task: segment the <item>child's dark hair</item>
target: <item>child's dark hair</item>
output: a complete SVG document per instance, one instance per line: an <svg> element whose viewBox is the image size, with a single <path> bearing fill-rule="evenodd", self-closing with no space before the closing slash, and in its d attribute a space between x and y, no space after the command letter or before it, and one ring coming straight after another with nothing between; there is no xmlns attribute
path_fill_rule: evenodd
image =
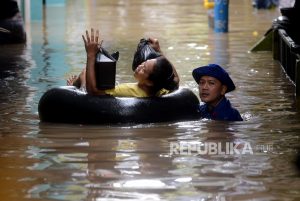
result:
<svg viewBox="0 0 300 201"><path fill-rule="evenodd" d="M164 88L168 90L175 90L177 87L176 83L174 81L174 74L172 64L163 56L161 56L156 58L156 64L154 69L152 73L150 74L148 79L153 82L153 90L156 91L160 90L160 89Z"/></svg>

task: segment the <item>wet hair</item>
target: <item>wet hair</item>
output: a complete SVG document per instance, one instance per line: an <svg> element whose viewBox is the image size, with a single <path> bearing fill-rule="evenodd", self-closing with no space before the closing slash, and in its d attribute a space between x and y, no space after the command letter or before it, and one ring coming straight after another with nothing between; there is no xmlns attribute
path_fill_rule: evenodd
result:
<svg viewBox="0 0 300 201"><path fill-rule="evenodd" d="M159 91L160 89L164 88L168 90L173 90L177 88L177 84L174 81L174 74L172 64L163 56L161 56L156 58L156 63L154 68L152 72L149 76L148 79L153 82L153 90L155 91Z"/></svg>

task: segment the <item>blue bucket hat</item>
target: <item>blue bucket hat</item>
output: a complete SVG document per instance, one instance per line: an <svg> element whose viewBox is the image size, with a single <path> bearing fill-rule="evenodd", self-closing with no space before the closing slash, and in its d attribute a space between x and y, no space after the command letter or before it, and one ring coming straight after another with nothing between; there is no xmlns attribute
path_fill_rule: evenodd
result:
<svg viewBox="0 0 300 201"><path fill-rule="evenodd" d="M227 90L226 93L235 90L235 86L232 80L227 72L220 66L216 64L209 64L206 66L204 66L196 68L193 70L192 74L196 82L199 84L200 78L203 76L210 76L215 78L219 80L222 84L227 86Z"/></svg>

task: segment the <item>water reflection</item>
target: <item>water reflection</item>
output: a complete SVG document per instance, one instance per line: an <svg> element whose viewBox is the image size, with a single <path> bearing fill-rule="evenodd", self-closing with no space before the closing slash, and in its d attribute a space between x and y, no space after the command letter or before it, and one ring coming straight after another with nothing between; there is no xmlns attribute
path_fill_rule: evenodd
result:
<svg viewBox="0 0 300 201"><path fill-rule="evenodd" d="M38 196L43 197L43 191L48 191L53 188L60 192L60 197L65 196L64 199L69 199L68 194L74 184L78 190L81 189L80 193L90 193L94 195L98 194L101 195L108 190L117 190L123 186L127 188L141 188L146 189L152 185L154 189L165 189L162 186L154 187L160 182L148 180L149 186L144 186L134 187L134 182L133 178L147 175L151 176L151 171L159 168L167 161L154 157L154 160L158 160L155 165L151 164L152 156L156 156L162 151L159 147L156 140L152 139L151 133L158 128L149 128L149 133L145 132L145 137L149 136L150 139L138 140L141 128L132 129L102 128L91 128L88 137L84 132L87 128L68 129L63 137L59 138L54 135L50 135L52 127L41 125L40 130L39 137L48 143L39 145L39 148L32 148L32 153L35 152L34 157L39 158L40 162L35 164L30 168L33 170L46 170L50 175L46 177L49 184L48 189L44 185L36 185L30 190L30 194L36 197ZM62 181L64 189L57 189L52 182L57 182L57 180ZM152 144L156 143L157 150L153 150ZM146 181L137 179L137 182ZM168 130L169 134L174 133ZM49 197L53 196L50 193Z"/></svg>
<svg viewBox="0 0 300 201"><path fill-rule="evenodd" d="M148 198L159 199L163 198L170 199L175 195L184 199L194 198L211 199L228 196L228 192L232 191L244 195L266 190L264 182L251 179L262 175L264 171L273 168L269 162L269 156L265 154L245 155L234 154L230 155L214 155L194 153L189 155L170 154L170 143L193 144L217 142L223 146L227 143L239 143L246 140L252 143L256 143L249 136L240 134L235 128L236 123L224 123L207 121L209 122L188 122L176 123L162 126L150 125L144 128L135 127L93 127L79 126L72 128L65 126L55 126L41 123L38 135L40 142L39 147L30 147L32 156L40 161L30 166L31 170L42 170L48 173L43 175L47 184L38 184L33 186L29 192L30 196L38 198L57 198L65 200L94 197L115 197L131 199ZM64 130L64 134L60 136L54 134L57 129ZM68 195L72 191L72 196Z"/></svg>

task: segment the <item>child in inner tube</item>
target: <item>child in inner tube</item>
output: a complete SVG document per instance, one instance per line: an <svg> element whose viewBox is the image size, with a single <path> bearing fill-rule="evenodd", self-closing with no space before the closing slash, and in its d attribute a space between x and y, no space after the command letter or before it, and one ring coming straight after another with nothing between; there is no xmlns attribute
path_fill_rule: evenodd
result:
<svg viewBox="0 0 300 201"><path fill-rule="evenodd" d="M86 67L79 76L73 76L67 80L67 84L75 86L79 88L85 87L88 94L95 95L109 95L121 97L145 97L160 96L168 93L172 90L178 88L179 84L179 78L177 73L174 67L168 60L165 56L160 56L156 58L147 60L142 63L136 68L134 72L134 76L138 83L126 83L115 86L115 88L106 90L100 90L96 87L95 64L96 55L101 47L102 40L99 37L99 31L96 29L96 33L92 27L90 35L86 30L86 36L82 35L87 55L87 62ZM160 48L158 40L150 38L149 41L153 49L158 52L162 54Z"/></svg>
<svg viewBox="0 0 300 201"><path fill-rule="evenodd" d="M195 80L199 86L199 94L201 101L205 103L199 106L200 113L202 118L210 119L214 120L235 121L243 121L243 120L238 110L233 107L230 102L225 96L225 94L234 90L235 90L235 86L232 80L227 72L220 66L216 64L209 64L206 66L198 67L193 70L192 74Z"/></svg>

